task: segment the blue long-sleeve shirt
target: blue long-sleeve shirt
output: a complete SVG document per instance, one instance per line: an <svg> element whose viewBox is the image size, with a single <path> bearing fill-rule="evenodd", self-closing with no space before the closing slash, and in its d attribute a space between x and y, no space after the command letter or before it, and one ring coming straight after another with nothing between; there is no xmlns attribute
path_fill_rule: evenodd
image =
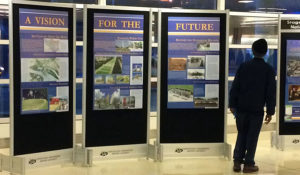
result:
<svg viewBox="0 0 300 175"><path fill-rule="evenodd" d="M264 106L266 106L268 115L274 115L275 111L276 99L276 86L275 73L272 67L268 64L261 58L255 58L250 61L248 61L240 65L238 69L230 91L229 106L231 108L235 108L239 112L264 113Z"/></svg>

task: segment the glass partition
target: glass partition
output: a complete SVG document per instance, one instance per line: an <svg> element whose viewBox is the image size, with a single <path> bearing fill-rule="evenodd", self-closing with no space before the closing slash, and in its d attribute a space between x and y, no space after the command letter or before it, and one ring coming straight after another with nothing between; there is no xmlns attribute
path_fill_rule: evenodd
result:
<svg viewBox="0 0 300 175"><path fill-rule="evenodd" d="M229 40L230 44L250 45L256 40L260 38L265 38L267 41L269 45L277 45L278 41L278 17L268 17L261 15L263 16L246 16L242 13L241 16L237 15L230 15L230 29Z"/></svg>
<svg viewBox="0 0 300 175"><path fill-rule="evenodd" d="M0 79L8 79L9 77L9 46L5 44L6 45L0 45Z"/></svg>
<svg viewBox="0 0 300 175"><path fill-rule="evenodd" d="M0 98L1 96L0 101L0 118L7 117L9 117L9 85L7 84L0 84Z"/></svg>

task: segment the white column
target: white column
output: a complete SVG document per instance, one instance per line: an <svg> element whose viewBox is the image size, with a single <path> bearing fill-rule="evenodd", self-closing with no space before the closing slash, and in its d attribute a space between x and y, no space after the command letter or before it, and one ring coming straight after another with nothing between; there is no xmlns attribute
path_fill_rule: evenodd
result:
<svg viewBox="0 0 300 175"><path fill-rule="evenodd" d="M106 0L98 0L98 5L105 6L106 4Z"/></svg>
<svg viewBox="0 0 300 175"><path fill-rule="evenodd" d="M225 0L217 0L217 10L225 10Z"/></svg>

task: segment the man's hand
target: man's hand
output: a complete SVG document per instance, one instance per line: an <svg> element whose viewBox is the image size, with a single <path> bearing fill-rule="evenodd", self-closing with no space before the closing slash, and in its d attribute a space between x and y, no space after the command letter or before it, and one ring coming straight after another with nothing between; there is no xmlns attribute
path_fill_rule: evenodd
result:
<svg viewBox="0 0 300 175"><path fill-rule="evenodd" d="M235 108L230 108L231 113L234 114L235 114Z"/></svg>
<svg viewBox="0 0 300 175"><path fill-rule="evenodd" d="M265 118L265 124L269 124L272 119L272 115L266 115Z"/></svg>

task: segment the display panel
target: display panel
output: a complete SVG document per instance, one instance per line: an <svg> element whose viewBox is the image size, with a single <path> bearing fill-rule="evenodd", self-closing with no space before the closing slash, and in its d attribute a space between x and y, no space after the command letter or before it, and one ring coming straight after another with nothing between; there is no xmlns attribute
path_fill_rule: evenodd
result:
<svg viewBox="0 0 300 175"><path fill-rule="evenodd" d="M143 49L144 45L143 40L143 22L144 20L142 15L106 14L108 13L95 13L94 16L94 82L94 110L105 110L128 109L141 109L143 105Z"/></svg>
<svg viewBox="0 0 300 175"><path fill-rule="evenodd" d="M281 37L280 60L280 87L279 91L280 95L279 106L279 135L296 135L300 134L299 119L300 116L298 111L300 108L300 104L298 100L298 87L300 84L300 78L298 74L298 65L300 53L299 49L300 43L300 35L297 33L281 33Z"/></svg>
<svg viewBox="0 0 300 175"><path fill-rule="evenodd" d="M300 40L287 40L286 47L286 74L285 95L285 114L284 121L287 122L300 122L300 48L299 50L300 44Z"/></svg>
<svg viewBox="0 0 300 175"><path fill-rule="evenodd" d="M220 35L220 18L214 17L169 17L168 20L168 97L168 108L219 108L219 85Z"/></svg>
<svg viewBox="0 0 300 175"><path fill-rule="evenodd" d="M69 59L68 30L68 12L45 10L41 10L21 8L19 13L20 33L20 39L21 73L21 114L43 113L65 111L69 111Z"/></svg>
<svg viewBox="0 0 300 175"><path fill-rule="evenodd" d="M11 41L13 50L13 55L11 62L13 66L13 70L10 76L13 80L13 109L13 117L11 138L13 139L11 150L13 155L19 155L49 151L68 149L73 148L73 76L75 76L73 68L73 52L75 48L74 42L73 21L74 17L73 8L63 7L42 6L21 4L12 4L13 29L13 41Z"/></svg>
<svg viewBox="0 0 300 175"><path fill-rule="evenodd" d="M215 143L224 141L225 91L226 42L226 14L202 13L171 13L163 12L161 16L161 66L160 89L160 116L160 143Z"/></svg>
<svg viewBox="0 0 300 175"><path fill-rule="evenodd" d="M147 118L148 82L149 32L149 11L133 11L121 10L99 9L93 9L87 8L87 23L86 67L86 88L82 95L86 94L85 120L85 143L86 147L92 147L118 145L143 144L147 143ZM100 124L105 123L105 125Z"/></svg>

